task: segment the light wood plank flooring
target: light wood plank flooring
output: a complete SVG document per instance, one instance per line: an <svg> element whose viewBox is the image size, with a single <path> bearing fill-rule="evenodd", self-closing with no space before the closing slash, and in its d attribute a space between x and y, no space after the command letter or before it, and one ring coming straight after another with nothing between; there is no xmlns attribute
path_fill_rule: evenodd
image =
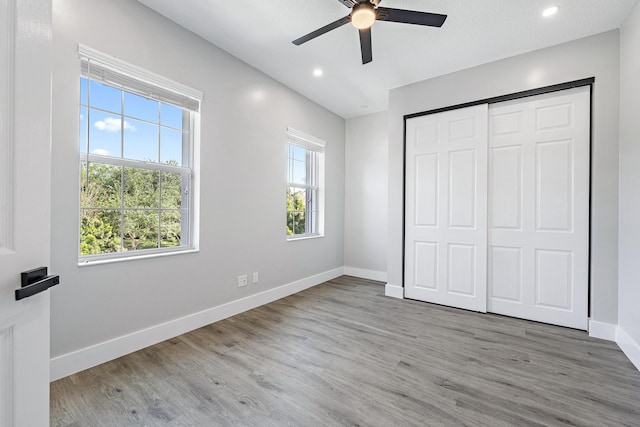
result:
<svg viewBox="0 0 640 427"><path fill-rule="evenodd" d="M344 276L262 307L219 322L55 382L51 384L51 426L319 426L332 425L387 426L463 425L477 426L528 425L640 426L640 374L614 343L591 338L584 332L494 315L474 313L420 302L387 298L380 283Z"/></svg>

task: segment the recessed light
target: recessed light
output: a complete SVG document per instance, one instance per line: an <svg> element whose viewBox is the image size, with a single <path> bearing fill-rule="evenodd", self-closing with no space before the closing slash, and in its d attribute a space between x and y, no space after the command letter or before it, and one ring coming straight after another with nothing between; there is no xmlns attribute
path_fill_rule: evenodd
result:
<svg viewBox="0 0 640 427"><path fill-rule="evenodd" d="M553 6L546 9L542 12L542 16L545 17L549 17L554 15L558 12L559 8L558 6Z"/></svg>
<svg viewBox="0 0 640 427"><path fill-rule="evenodd" d="M322 69L318 68L317 68L313 70L313 75L316 77L320 77L324 74L323 73Z"/></svg>

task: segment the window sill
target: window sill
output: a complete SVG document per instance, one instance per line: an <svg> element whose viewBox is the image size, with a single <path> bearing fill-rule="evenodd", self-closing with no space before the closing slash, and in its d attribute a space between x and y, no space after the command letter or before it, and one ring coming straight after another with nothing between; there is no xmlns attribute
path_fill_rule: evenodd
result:
<svg viewBox="0 0 640 427"><path fill-rule="evenodd" d="M163 252L150 253L137 255L108 258L86 259L81 259L77 262L79 267L88 267L90 266L107 264L123 262L162 257L186 254L198 253L200 249L194 248L189 248L182 250L175 250Z"/></svg>
<svg viewBox="0 0 640 427"><path fill-rule="evenodd" d="M287 237L287 241L292 241L307 240L312 239L323 238L325 234L316 234L312 235L304 235L292 237Z"/></svg>

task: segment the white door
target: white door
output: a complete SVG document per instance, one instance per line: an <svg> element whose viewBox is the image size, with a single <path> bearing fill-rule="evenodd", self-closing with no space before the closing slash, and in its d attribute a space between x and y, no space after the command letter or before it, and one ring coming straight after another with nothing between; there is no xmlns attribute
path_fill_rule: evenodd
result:
<svg viewBox="0 0 640 427"><path fill-rule="evenodd" d="M406 123L405 276L405 297L482 312L486 311L487 188L487 104L473 107L408 119Z"/></svg>
<svg viewBox="0 0 640 427"><path fill-rule="evenodd" d="M590 95L588 86L566 91L492 105L489 110L490 121L489 212L489 246L488 311L496 313L581 329L587 329L589 220L589 159Z"/></svg>
<svg viewBox="0 0 640 427"><path fill-rule="evenodd" d="M16 302L14 291L20 287L20 273L41 266L48 266L50 250L50 142L51 64L51 2L43 0L0 0L0 426L40 427L49 425L49 290Z"/></svg>

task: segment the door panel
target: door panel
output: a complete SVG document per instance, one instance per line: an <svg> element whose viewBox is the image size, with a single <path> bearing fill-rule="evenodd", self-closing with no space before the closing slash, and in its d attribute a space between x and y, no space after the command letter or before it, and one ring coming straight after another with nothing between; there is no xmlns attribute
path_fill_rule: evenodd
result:
<svg viewBox="0 0 640 427"><path fill-rule="evenodd" d="M573 140L565 140L535 143L536 153L536 230L548 230L571 231L572 227L573 185Z"/></svg>
<svg viewBox="0 0 640 427"><path fill-rule="evenodd" d="M416 156L416 162L415 171L416 175L415 196L414 195L416 210L415 214L417 226L437 226L438 220L438 154L428 154L424 155Z"/></svg>
<svg viewBox="0 0 640 427"><path fill-rule="evenodd" d="M406 160L405 253L405 297L486 312L486 281L487 139L487 105L474 107L415 118L407 120L406 135Z"/></svg>
<svg viewBox="0 0 640 427"><path fill-rule="evenodd" d="M490 117L491 127L492 131L494 135L506 135L520 132L522 127L522 123L523 117L520 111L511 112L500 114L495 114Z"/></svg>
<svg viewBox="0 0 640 427"><path fill-rule="evenodd" d="M572 292L573 253L569 251L536 250L536 255L535 259L536 279L535 283L536 291L536 298L535 302L536 306L571 310L572 306L572 300L571 296Z"/></svg>
<svg viewBox="0 0 640 427"><path fill-rule="evenodd" d="M415 264L416 268L415 281L415 287L427 288L428 289L437 290L438 264L438 243L434 242L415 242Z"/></svg>
<svg viewBox="0 0 640 427"><path fill-rule="evenodd" d="M475 255L475 245L449 244L449 251L448 255L449 263L449 274L448 293L471 296L475 296L476 282Z"/></svg>
<svg viewBox="0 0 640 427"><path fill-rule="evenodd" d="M520 229L522 221L522 195L521 191L522 185L522 160L521 147L517 146L501 147L492 148L490 153L492 166L489 172L491 186L488 191L492 194L490 210L491 214L490 222L494 228Z"/></svg>
<svg viewBox="0 0 640 427"><path fill-rule="evenodd" d="M476 134L476 121L477 121L475 117L466 117L456 120L451 120L447 122L448 136L448 143L457 142L461 140L467 140L475 138Z"/></svg>
<svg viewBox="0 0 640 427"><path fill-rule="evenodd" d="M51 50L51 2L44 0L0 0L0 426L45 426L49 424L49 291L16 302L14 291L20 287L20 272L48 265L50 253L50 158Z"/></svg>
<svg viewBox="0 0 640 427"><path fill-rule="evenodd" d="M588 282L589 162L590 97L589 89L585 87L492 105L489 110L489 170L489 256L488 311L533 320L582 329L587 327Z"/></svg>
<svg viewBox="0 0 640 427"><path fill-rule="evenodd" d="M462 228L475 228L476 209L476 149L470 150L454 151L449 153L449 227Z"/></svg>
<svg viewBox="0 0 640 427"><path fill-rule="evenodd" d="M491 275L488 280L492 285L489 297L493 299L498 299L517 302L522 302L522 248L492 246L490 249L489 258L491 262L489 269Z"/></svg>
<svg viewBox="0 0 640 427"><path fill-rule="evenodd" d="M536 131L538 132L551 130L555 130L563 128L570 128L573 124L572 122L573 102L567 102L547 106L535 107L536 122Z"/></svg>

